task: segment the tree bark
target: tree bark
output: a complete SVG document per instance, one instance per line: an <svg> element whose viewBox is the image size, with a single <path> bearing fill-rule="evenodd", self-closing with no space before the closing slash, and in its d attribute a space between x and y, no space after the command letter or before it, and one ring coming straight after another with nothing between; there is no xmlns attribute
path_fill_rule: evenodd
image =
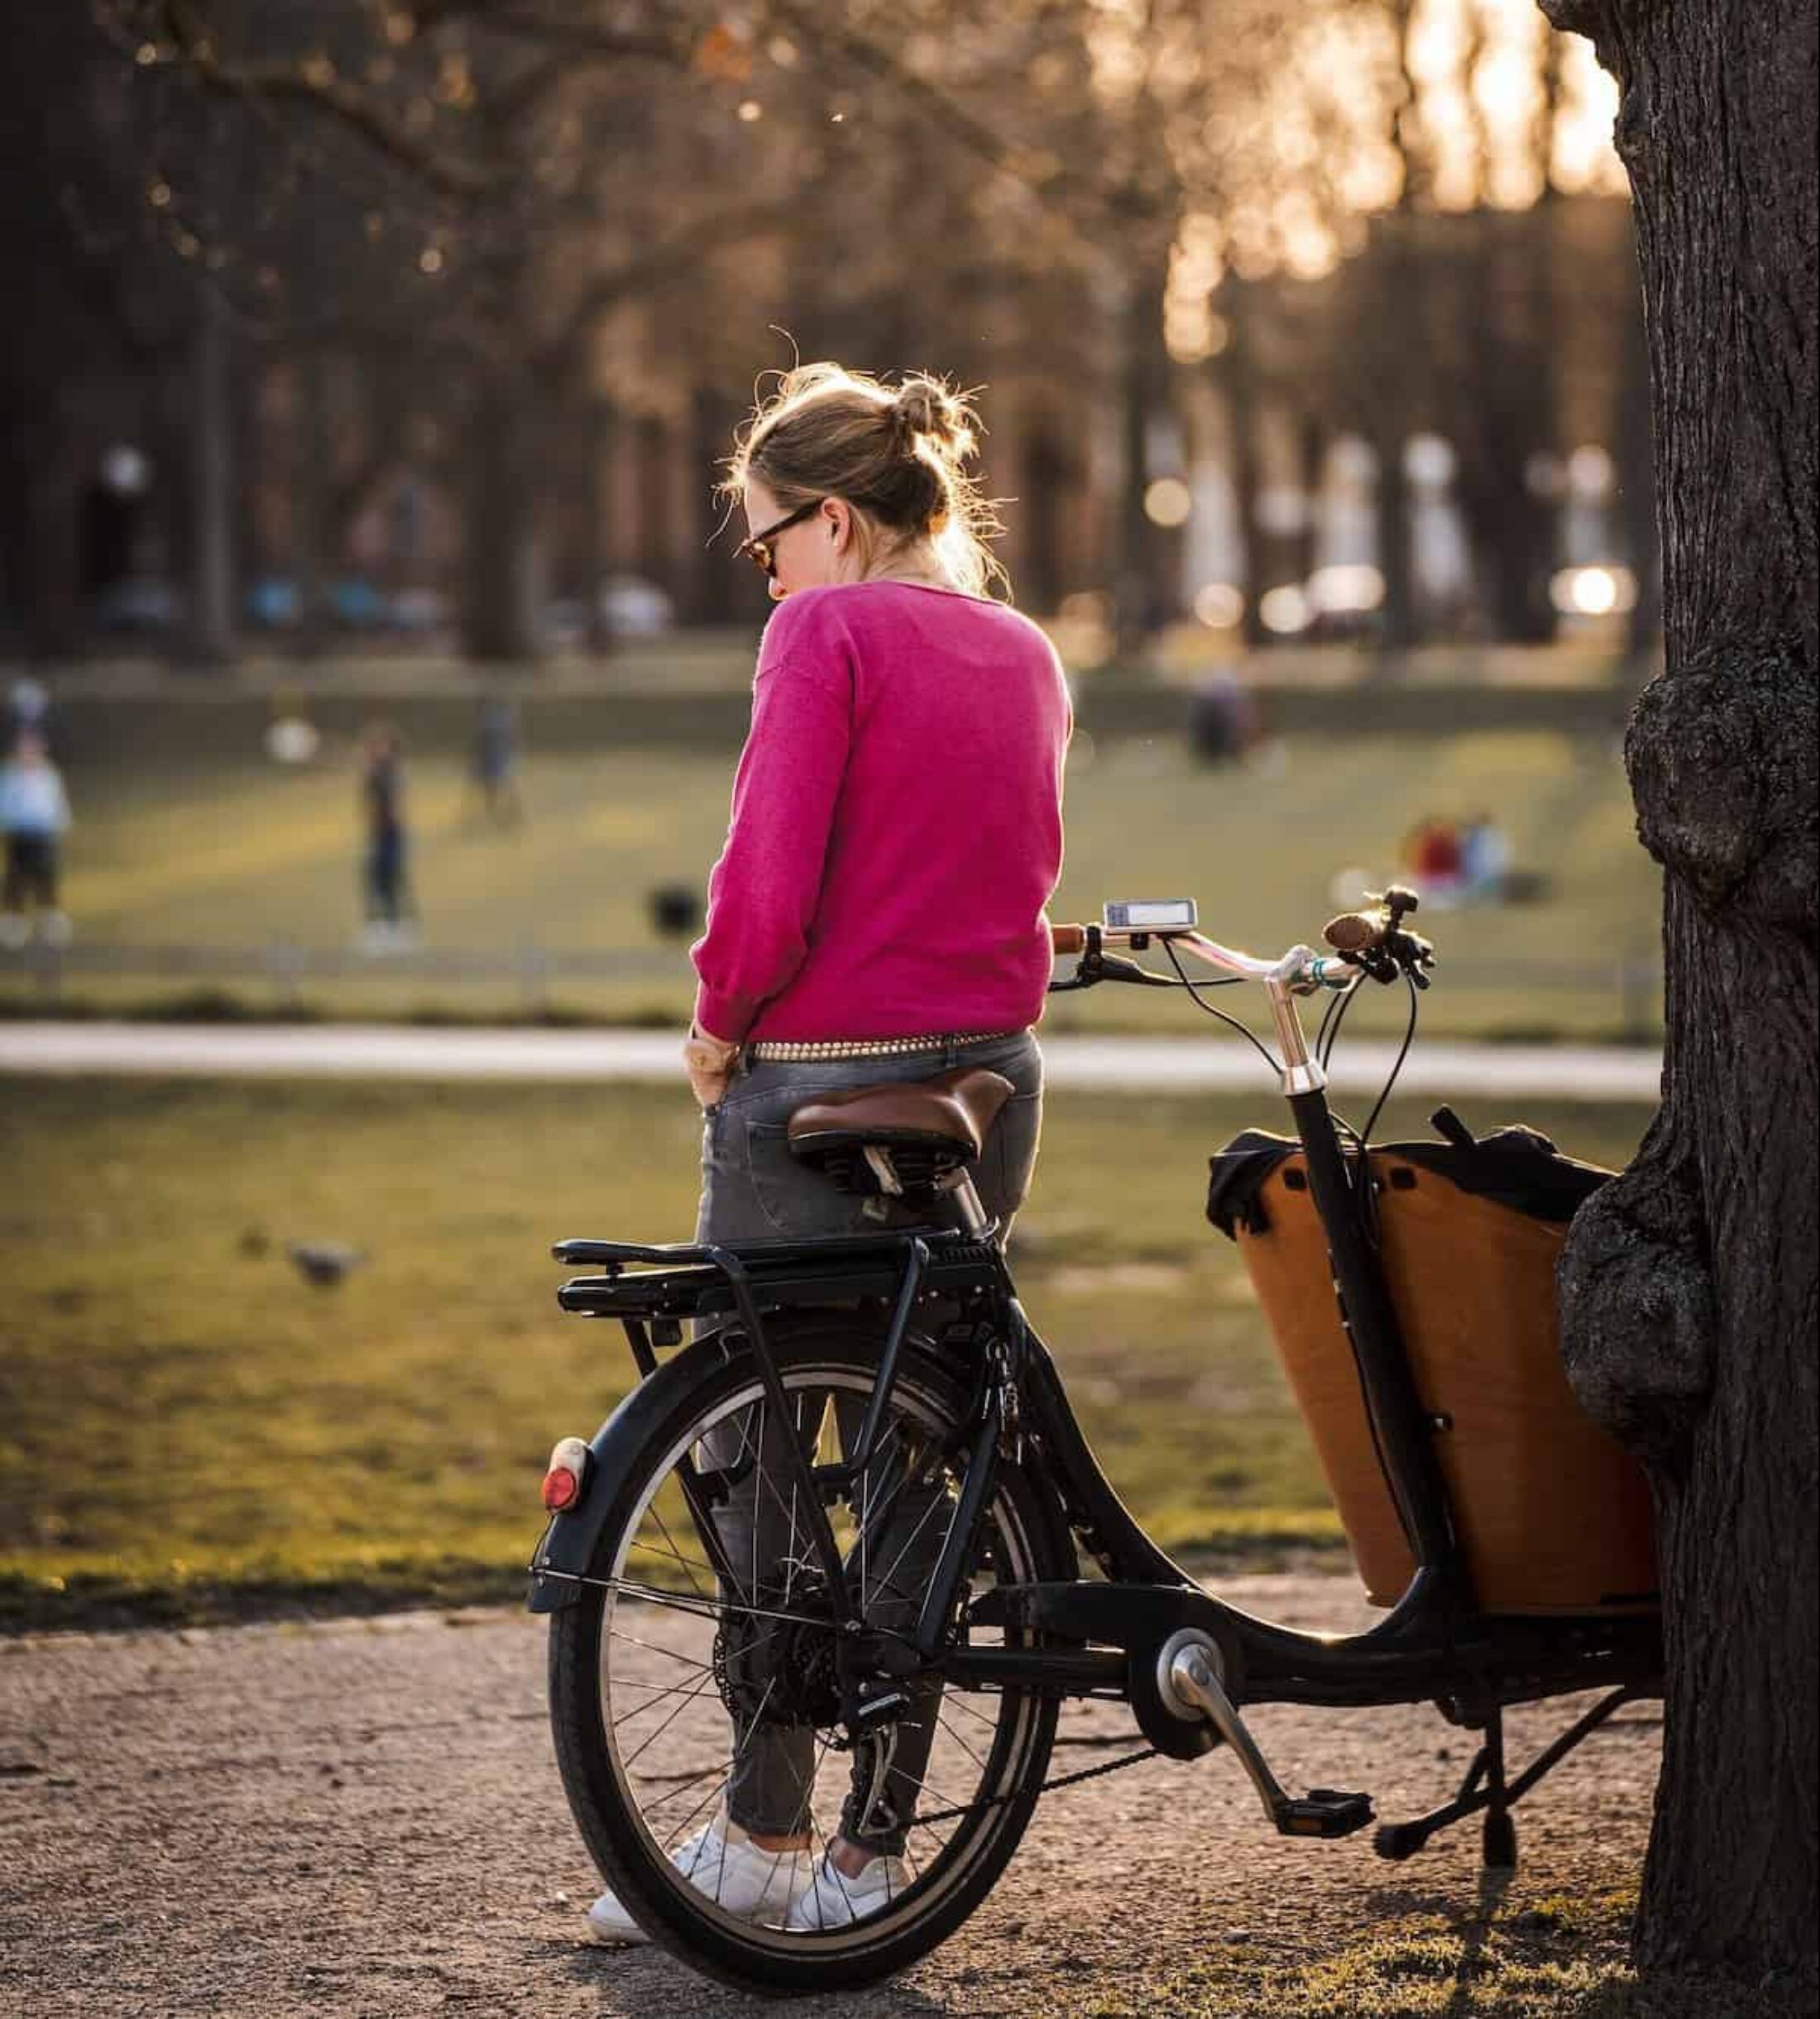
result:
<svg viewBox="0 0 1820 2019"><path fill-rule="evenodd" d="M1660 555L1657 531L1656 484L1651 426L1649 356L1640 307L1637 303L1626 317L1616 412L1617 511L1623 558L1636 580L1636 599L1627 623L1626 650L1619 664L1623 675L1640 686L1659 650L1663 623Z"/></svg>
<svg viewBox="0 0 1820 2019"><path fill-rule="evenodd" d="M1375 559L1385 585L1372 677L1394 679L1402 669L1405 655L1419 640L1410 489L1404 459L1410 425L1406 348L1414 336L1419 370L1425 362L1420 261L1409 243L1412 219L1401 212L1382 218L1367 252L1366 295L1371 327L1354 366L1369 410L1367 432L1377 463L1373 498Z"/></svg>
<svg viewBox="0 0 1820 2019"><path fill-rule="evenodd" d="M462 631L466 656L481 664L526 664L540 656L537 606L539 569L534 503L526 465L522 391L505 373L487 372L478 385L469 424L464 525Z"/></svg>
<svg viewBox="0 0 1820 2019"><path fill-rule="evenodd" d="M1258 650L1271 644L1272 635L1262 621L1261 601L1271 586L1259 508L1263 473L1257 434L1257 409L1259 391L1253 364L1251 301L1247 282L1233 276L1228 280L1221 298L1228 333L1228 343L1210 366L1213 377L1223 396L1226 412L1239 569L1244 598L1241 621L1241 639L1248 650Z"/></svg>
<svg viewBox="0 0 1820 2019"><path fill-rule="evenodd" d="M328 643L329 555L327 536L329 507L328 359L319 343L305 347L295 360L296 390L292 433L292 568L299 599L292 650L298 658L309 659L321 656Z"/></svg>
<svg viewBox="0 0 1820 2019"><path fill-rule="evenodd" d="M1528 477L1530 458L1557 446L1555 361L1550 348L1553 204L1546 198L1530 210L1517 215L1484 214L1473 219L1473 294L1482 305L1459 403L1447 427L1461 453L1455 488L1470 534L1482 599L1500 640L1533 645L1551 642L1557 626L1549 585L1558 560L1560 507L1554 496L1539 494Z"/></svg>
<svg viewBox="0 0 1820 2019"><path fill-rule="evenodd" d="M583 592L587 608L587 650L594 659L605 659L612 655L615 645L604 596L611 568L611 470L618 439L618 418L612 404L604 395L590 394L586 408L583 487L584 540Z"/></svg>
<svg viewBox="0 0 1820 2019"><path fill-rule="evenodd" d="M1118 522L1118 568L1114 593L1118 657L1128 668L1142 655L1178 601L1164 581L1165 542L1147 512L1150 428L1166 404L1167 354L1163 349L1162 311L1167 266L1162 261L1145 261L1128 276L1121 335L1120 402L1122 456Z"/></svg>
<svg viewBox="0 0 1820 2019"><path fill-rule="evenodd" d="M1726 0L1544 0L1555 25L1591 34L1623 94L1616 135L1634 187L1650 360L1664 561L1666 667L1637 704L1626 749L1642 841L1665 869L1668 1032L1664 1105L1633 1165L1578 1217L1560 1277L1565 1353L1581 1400L1646 1459L1657 1500L1667 1651L1665 1752L1636 1939L1644 1968L1703 1963L1812 1983L1816 1974L1820 1564L1817 1538L1817 907L1820 902L1820 814L1817 814L1816 342L1815 0L1745 15Z"/></svg>
<svg viewBox="0 0 1820 2019"><path fill-rule="evenodd" d="M36 661L60 661L76 658L81 647L80 567L78 544L80 515L81 468L67 418L54 410L48 425L41 416L22 416L16 436L16 529L6 560L27 655Z"/></svg>
<svg viewBox="0 0 1820 2019"><path fill-rule="evenodd" d="M187 431L189 465L188 493L193 514L189 551L189 621L183 641L184 657L193 667L213 669L227 666L235 659L235 431L226 306L213 281L203 277L196 283L190 343Z"/></svg>

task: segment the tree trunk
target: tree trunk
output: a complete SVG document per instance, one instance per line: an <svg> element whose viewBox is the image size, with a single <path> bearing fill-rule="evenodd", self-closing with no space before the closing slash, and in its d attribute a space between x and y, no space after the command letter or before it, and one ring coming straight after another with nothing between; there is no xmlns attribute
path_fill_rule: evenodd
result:
<svg viewBox="0 0 1820 2019"><path fill-rule="evenodd" d="M1323 531L1328 444L1325 423L1319 414L1304 413L1297 417L1296 429L1300 486L1306 503L1303 520L1291 542L1292 578L1305 587L1319 567Z"/></svg>
<svg viewBox="0 0 1820 2019"><path fill-rule="evenodd" d="M1569 1368L1583 1402L1646 1458L1658 1504L1667 1651L1665 1750L1636 1939L1641 1965L1707 1964L1813 1982L1816 1971L1817 1690L1820 1690L1820 1548L1817 1548L1817 820L1816 341L1815 0L1744 14L1720 0L1546 0L1555 25L1591 34L1623 92L1616 137L1634 186L1652 376L1664 573L1666 669L1639 701L1626 746L1642 840L1665 869L1669 1023L1664 1106L1634 1164L1575 1221L1561 1274Z"/></svg>
<svg viewBox="0 0 1820 2019"><path fill-rule="evenodd" d="M611 474L618 435L617 416L611 402L603 395L590 394L586 407L583 490L584 593L587 609L587 650L599 660L611 656L615 645L606 602L606 589L611 571Z"/></svg>
<svg viewBox="0 0 1820 2019"><path fill-rule="evenodd" d="M522 391L502 374L489 373L480 382L470 418L464 523L463 644L467 658L483 664L529 664L540 656L537 608L539 570L534 502L525 464Z"/></svg>
<svg viewBox="0 0 1820 2019"><path fill-rule="evenodd" d="M1058 439L1054 417L1046 407L1037 406L1024 415L1022 500L1019 513L1025 544L1019 583L1025 607L1048 615L1057 611L1062 600L1064 578L1061 505L1072 475L1070 461Z"/></svg>
<svg viewBox="0 0 1820 2019"><path fill-rule="evenodd" d="M1263 473L1257 434L1257 383L1253 368L1249 296L1245 282L1235 276L1228 281L1222 299L1229 339L1210 367L1225 404L1239 570L1244 597L1241 621L1241 640L1248 650L1262 650L1272 641L1272 635L1262 621L1261 601L1272 583L1267 576L1264 537L1258 515Z"/></svg>
<svg viewBox="0 0 1820 2019"><path fill-rule="evenodd" d="M301 659L320 657L328 642L328 594L327 538L329 506L328 360L319 343L305 346L295 361L296 387L291 448L293 538L291 565L299 597L292 650Z"/></svg>
<svg viewBox="0 0 1820 2019"><path fill-rule="evenodd" d="M1395 406L1376 415L1370 435L1377 466L1373 495L1376 560L1384 583L1377 673L1392 674L1416 637L1410 491L1404 459L1406 439Z"/></svg>
<svg viewBox="0 0 1820 2019"><path fill-rule="evenodd" d="M1377 220L1364 277L1369 329L1353 362L1368 409L1367 431L1377 464L1374 489L1374 552L1384 586L1372 678L1395 679L1401 669L1406 653L1418 641L1411 502L1404 454L1410 433L1410 344L1418 375L1427 367L1421 264L1410 242L1413 220L1399 213Z"/></svg>
<svg viewBox="0 0 1820 2019"><path fill-rule="evenodd" d="M220 668L235 658L235 417L232 396L227 309L213 281L201 278L195 286L194 318L190 333L189 402L186 419L191 526L189 544L189 621L182 647L186 662L198 668Z"/></svg>
<svg viewBox="0 0 1820 2019"><path fill-rule="evenodd" d="M74 432L64 415L53 410L47 424L42 417L23 417L14 439L17 445L16 532L7 559L10 583L28 657L39 661L66 660L79 655L81 640L79 530L81 473Z"/></svg>
<svg viewBox="0 0 1820 2019"><path fill-rule="evenodd" d="M1662 632L1661 569L1657 527L1656 487L1651 425L1648 350L1640 304L1635 304L1626 319L1616 414L1617 511L1622 556L1636 580L1636 601L1628 618L1626 650L1619 664L1622 674L1638 685L1654 666Z"/></svg>
<svg viewBox="0 0 1820 2019"><path fill-rule="evenodd" d="M742 414L719 389L703 387L696 391L692 408L690 468L698 473L698 488L691 493L694 534L690 544L694 580L690 585L692 609L685 621L721 626L734 622L738 611L737 590L744 586L735 570L743 575L748 568L735 552L739 534L716 533L726 515L726 507L710 488L721 477Z"/></svg>
<svg viewBox="0 0 1820 2019"><path fill-rule="evenodd" d="M1118 658L1128 667L1146 650L1164 621L1171 599L1162 580L1162 542L1146 510L1151 424L1165 407L1167 362L1162 339L1162 309L1166 266L1147 262L1129 277L1121 333L1120 400L1122 455L1118 526L1118 567L1114 592Z"/></svg>
<svg viewBox="0 0 1820 2019"><path fill-rule="evenodd" d="M1484 308L1470 348L1460 403L1449 426L1461 455L1455 489L1471 538L1480 596L1498 638L1508 643L1533 645L1551 642L1557 626L1549 587L1559 557L1560 506L1557 497L1540 491L1530 481L1531 458L1555 450L1558 433L1551 299L1553 203L1546 199L1525 213L1480 215L1473 219L1473 294Z"/></svg>

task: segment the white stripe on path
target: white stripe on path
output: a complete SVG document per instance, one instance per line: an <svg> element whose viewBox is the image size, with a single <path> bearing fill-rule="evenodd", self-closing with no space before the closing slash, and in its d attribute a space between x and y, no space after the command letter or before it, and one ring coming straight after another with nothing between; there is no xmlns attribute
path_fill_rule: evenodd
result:
<svg viewBox="0 0 1820 2019"><path fill-rule="evenodd" d="M617 1029L434 1029L393 1025L178 1025L52 1021L0 1023L0 1073L515 1079L682 1081L678 1033ZM1417 1039L1399 1082L1401 1091L1425 1095L1489 1095L1651 1103L1660 1097L1660 1057L1654 1050L1608 1048L1487 1045ZM1052 1087L1094 1091L1271 1090L1271 1077L1255 1053L1238 1041L1056 1035L1043 1040L1047 1078ZM1390 1069L1396 1047L1382 1041L1343 1042L1335 1057L1331 1082L1342 1093L1375 1093Z"/></svg>

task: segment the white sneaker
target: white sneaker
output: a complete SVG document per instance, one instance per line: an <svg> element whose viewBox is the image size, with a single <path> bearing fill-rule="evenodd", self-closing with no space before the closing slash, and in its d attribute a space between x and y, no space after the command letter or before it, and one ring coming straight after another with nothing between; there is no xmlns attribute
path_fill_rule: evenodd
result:
<svg viewBox="0 0 1820 2019"><path fill-rule="evenodd" d="M805 1850L769 1853L754 1845L745 1831L730 1822L709 1824L670 1854L670 1862L692 1885L729 1913L751 1921L783 1918L800 1882L802 1868L810 1854ZM591 1935L598 1941L641 1945L649 1938L611 1891L603 1893L588 1911Z"/></svg>
<svg viewBox="0 0 1820 2019"><path fill-rule="evenodd" d="M68 947L73 938L73 924L67 914L59 910L50 910L39 914L39 931L45 943L54 947Z"/></svg>
<svg viewBox="0 0 1820 2019"><path fill-rule="evenodd" d="M841 1927L880 1911L912 1883L912 1876L903 1858L887 1856L874 1857L855 1878L838 1871L826 1855L818 1862L813 1879L792 1904L784 1925L792 1932L825 1930Z"/></svg>
<svg viewBox="0 0 1820 2019"><path fill-rule="evenodd" d="M10 950L22 950L27 943L31 932L29 918L18 913L0 913L0 947Z"/></svg>

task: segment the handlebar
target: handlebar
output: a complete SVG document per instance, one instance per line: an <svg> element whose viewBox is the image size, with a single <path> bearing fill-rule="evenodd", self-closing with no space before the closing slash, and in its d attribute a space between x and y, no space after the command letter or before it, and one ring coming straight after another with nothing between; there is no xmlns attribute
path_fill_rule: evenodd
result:
<svg viewBox="0 0 1820 2019"><path fill-rule="evenodd" d="M1084 955L1099 948L1131 947L1142 950L1152 941L1162 941L1227 972L1262 982L1278 981L1293 989L1343 986L1358 975L1358 966L1317 954L1314 949L1300 944L1274 962L1222 946L1195 930L1117 928L1051 923L1051 933L1053 951L1058 954Z"/></svg>
<svg viewBox="0 0 1820 2019"><path fill-rule="evenodd" d="M1416 894L1402 886L1392 886L1380 897L1367 894L1368 909L1336 916L1324 928L1324 938L1335 952L1332 957L1300 943L1272 961L1221 945L1194 928L1114 927L1051 922L1050 928L1052 949L1058 955L1088 956L1098 966L1101 950L1125 946L1141 950L1157 939L1227 973L1303 994L1347 989L1363 974L1382 982L1405 975L1422 988L1434 957L1429 942L1402 928L1402 919L1420 905ZM1142 972L1121 962L1123 972L1097 973L1093 978L1138 980Z"/></svg>

